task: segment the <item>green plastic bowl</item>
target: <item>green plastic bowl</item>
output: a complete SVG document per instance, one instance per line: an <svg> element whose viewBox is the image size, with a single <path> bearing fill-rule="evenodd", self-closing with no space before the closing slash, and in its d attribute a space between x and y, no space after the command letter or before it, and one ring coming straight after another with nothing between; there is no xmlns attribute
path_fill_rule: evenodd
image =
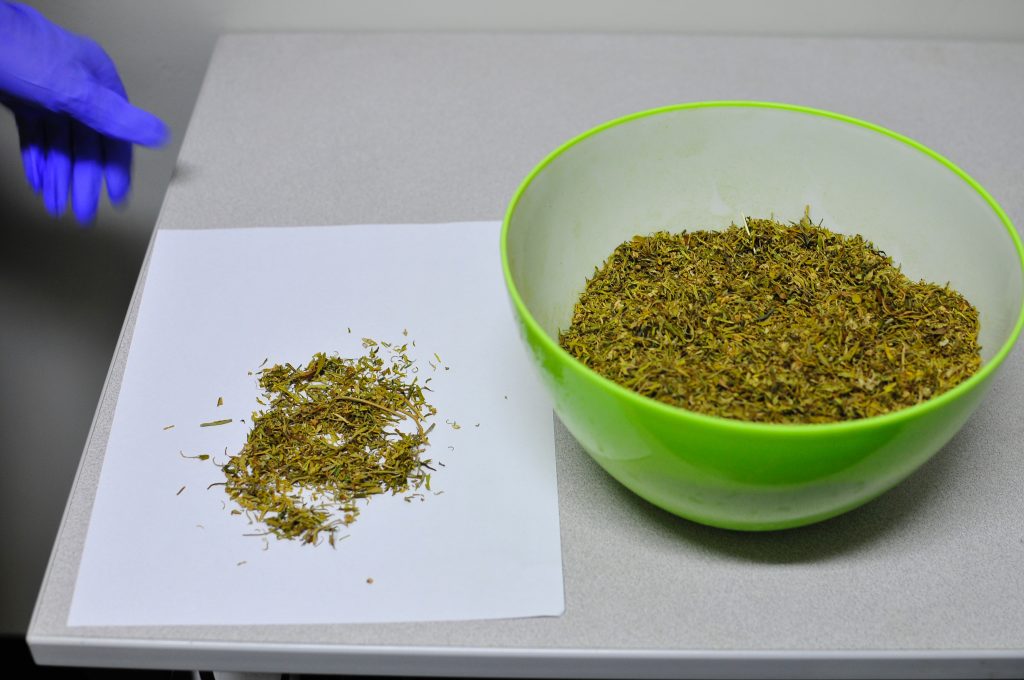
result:
<svg viewBox="0 0 1024 680"><path fill-rule="evenodd" d="M707 525L744 530L782 529L817 522L859 506L899 483L940 449L974 412L1024 324L1024 250L1010 219L982 187L946 159L917 142L878 126L835 113L784 104L727 101L692 103L646 111L608 122L567 142L544 159L525 179L508 207L500 242L504 275L524 343L550 394L560 419L595 461L627 488L669 512ZM724 228L744 215L798 220L807 204L830 230L864 235L900 263L908 277L953 285L980 310L983 365L978 373L955 388L924 403L882 416L831 424L786 425L749 423L695 413L638 395L588 369L557 345L558 330L566 328L586 280L617 245L633 236L659 230Z"/></svg>

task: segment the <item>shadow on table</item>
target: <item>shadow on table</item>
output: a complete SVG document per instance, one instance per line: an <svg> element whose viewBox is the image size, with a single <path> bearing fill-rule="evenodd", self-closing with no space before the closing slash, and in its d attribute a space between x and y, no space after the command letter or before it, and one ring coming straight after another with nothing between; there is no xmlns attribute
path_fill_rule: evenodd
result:
<svg viewBox="0 0 1024 680"><path fill-rule="evenodd" d="M199 173L199 166L185 161L178 160L172 172L171 176L170 183L186 183L195 180Z"/></svg>

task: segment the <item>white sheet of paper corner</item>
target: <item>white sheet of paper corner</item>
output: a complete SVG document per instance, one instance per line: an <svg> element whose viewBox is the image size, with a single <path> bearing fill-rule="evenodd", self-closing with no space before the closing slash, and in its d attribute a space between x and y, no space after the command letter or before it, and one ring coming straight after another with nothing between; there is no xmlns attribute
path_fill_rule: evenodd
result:
<svg viewBox="0 0 1024 680"><path fill-rule="evenodd" d="M504 288L498 256L499 222L163 231L156 237L67 622L70 626L294 624L462 620L560 615L564 610L551 406L521 348ZM257 529L231 513L221 487L206 488L223 477L210 461L186 460L178 454L212 453L219 462L243 444L258 391L252 372L264 361L304 363L318 350L358 356L361 337L417 342L411 353L424 375L433 375L431 401L439 410L428 456L441 463L424 502L381 496L370 501L335 549L292 542L242 536ZM199 422L235 418L229 425L199 428ZM435 351L450 370L429 368Z"/></svg>

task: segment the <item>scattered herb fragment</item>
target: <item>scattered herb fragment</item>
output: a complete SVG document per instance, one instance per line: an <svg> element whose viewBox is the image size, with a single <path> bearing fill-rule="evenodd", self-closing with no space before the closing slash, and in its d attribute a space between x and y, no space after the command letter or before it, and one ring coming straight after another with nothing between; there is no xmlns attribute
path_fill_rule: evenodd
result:
<svg viewBox="0 0 1024 680"><path fill-rule="evenodd" d="M211 457L209 454L200 454L192 456L186 456L183 452L179 452L180 456L186 459L207 460Z"/></svg>
<svg viewBox="0 0 1024 680"><path fill-rule="evenodd" d="M233 419L223 419L207 422L201 423L199 427L207 427L218 426L226 424L233 422Z"/></svg>

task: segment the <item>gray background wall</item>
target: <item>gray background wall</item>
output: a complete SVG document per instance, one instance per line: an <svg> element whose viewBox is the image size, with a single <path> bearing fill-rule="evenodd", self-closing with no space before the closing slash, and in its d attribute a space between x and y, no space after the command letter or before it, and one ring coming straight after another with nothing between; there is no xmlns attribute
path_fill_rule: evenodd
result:
<svg viewBox="0 0 1024 680"><path fill-rule="evenodd" d="M23 180L13 119L0 112L0 519L0 635L24 633L132 289L217 35L224 32L322 30L526 30L669 31L702 34L812 35L923 39L1024 40L1024 0L875 0L838 2L805 0L523 0L498 2L481 0L311 0L283 2L268 0L180 0L176 2L109 0L29 2L66 28L95 37L117 61L132 100L161 116L174 130L174 140L161 151L138 151L132 200L124 211L104 205L95 226L82 230L70 219L49 219Z"/></svg>

